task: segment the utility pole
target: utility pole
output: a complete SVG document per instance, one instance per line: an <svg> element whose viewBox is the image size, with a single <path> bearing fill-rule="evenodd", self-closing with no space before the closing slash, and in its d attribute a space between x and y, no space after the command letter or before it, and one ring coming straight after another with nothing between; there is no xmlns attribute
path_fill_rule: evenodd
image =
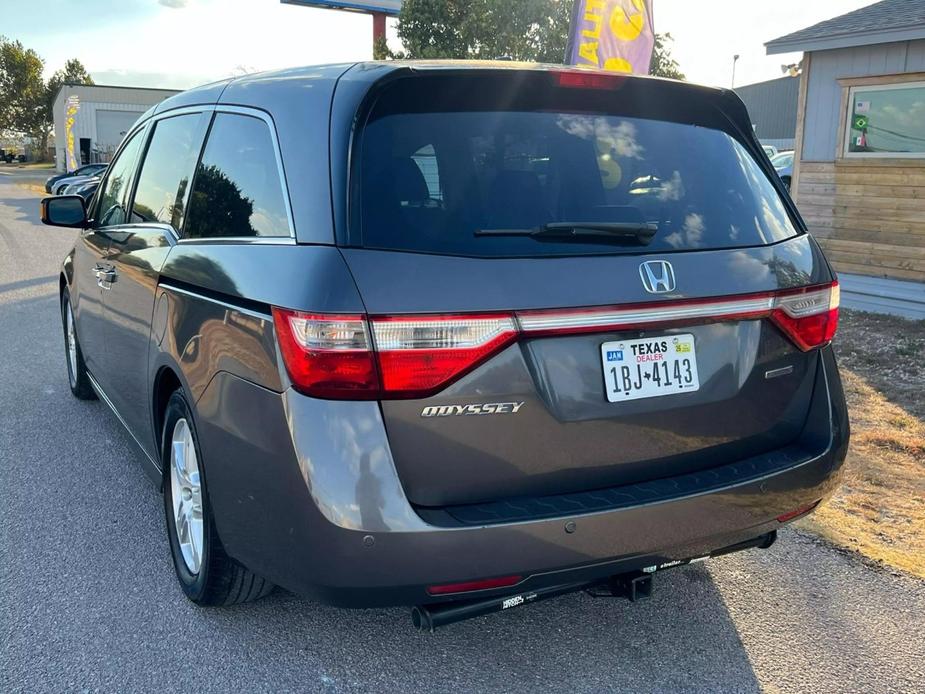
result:
<svg viewBox="0 0 925 694"><path fill-rule="evenodd" d="M734 89L736 64L741 55L738 54L733 55L732 69L731 88Z"/></svg>
<svg viewBox="0 0 925 694"><path fill-rule="evenodd" d="M373 45L374 47L378 39L385 39L386 33L386 14L383 12L375 11L371 13L373 20Z"/></svg>

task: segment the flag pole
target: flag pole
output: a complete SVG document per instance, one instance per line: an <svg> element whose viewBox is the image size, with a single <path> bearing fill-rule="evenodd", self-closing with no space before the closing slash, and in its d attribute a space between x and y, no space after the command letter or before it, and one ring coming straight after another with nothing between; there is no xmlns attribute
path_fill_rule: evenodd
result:
<svg viewBox="0 0 925 694"><path fill-rule="evenodd" d="M571 59L573 54L576 31L580 17L579 16L583 0L574 0L572 7L568 32L568 37L565 51L564 64L568 65L572 64Z"/></svg>

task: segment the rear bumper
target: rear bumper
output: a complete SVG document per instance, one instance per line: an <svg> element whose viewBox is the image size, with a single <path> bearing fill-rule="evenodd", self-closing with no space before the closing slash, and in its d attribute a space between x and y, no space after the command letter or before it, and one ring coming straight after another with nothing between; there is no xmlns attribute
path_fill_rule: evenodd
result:
<svg viewBox="0 0 925 694"><path fill-rule="evenodd" d="M426 603L447 600L428 596L425 586L498 576L519 575L526 578L516 590L594 579L663 562L697 556L762 535L781 526L776 517L828 496L837 483L837 473L845 457L849 433L846 407L831 348L824 349L809 419L803 438L762 469L741 465L753 471L694 492L688 486L676 495L595 512L507 523L448 528L425 522L407 502L390 456L377 403L318 401L289 392L278 395L224 373L215 378L197 405L206 478L220 536L229 554L263 576L292 591L335 604L353 607Z"/></svg>

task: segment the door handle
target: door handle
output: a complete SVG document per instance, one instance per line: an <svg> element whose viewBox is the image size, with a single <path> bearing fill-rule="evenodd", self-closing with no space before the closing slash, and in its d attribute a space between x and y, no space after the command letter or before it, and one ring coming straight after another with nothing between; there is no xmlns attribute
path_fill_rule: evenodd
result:
<svg viewBox="0 0 925 694"><path fill-rule="evenodd" d="M103 266L98 264L93 269L93 273L97 279L98 286L106 290L110 290L113 283L117 281L117 272L113 266Z"/></svg>

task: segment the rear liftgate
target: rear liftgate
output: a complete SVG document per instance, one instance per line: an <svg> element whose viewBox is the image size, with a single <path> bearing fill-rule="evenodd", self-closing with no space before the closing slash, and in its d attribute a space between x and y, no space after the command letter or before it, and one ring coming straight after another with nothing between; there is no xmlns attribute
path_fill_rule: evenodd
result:
<svg viewBox="0 0 925 694"><path fill-rule="evenodd" d="M583 590L593 597L622 597L634 602L649 597L653 589L653 575L659 571L700 562L712 558L755 547L767 550L775 541L777 534L775 530L756 538L716 550L706 555L679 560L672 560L644 567L640 570L611 576L591 582L576 582L539 588L526 592L465 601L457 601L412 607L411 612L412 623L416 629L433 632L439 627L496 612L500 612ZM484 589L492 586L482 584L506 579L490 579L485 582L475 582L450 586L438 586L428 590L433 594L448 592L444 588L450 588L460 592L465 590ZM520 576L510 578L519 580ZM495 583L493 587L504 584Z"/></svg>

